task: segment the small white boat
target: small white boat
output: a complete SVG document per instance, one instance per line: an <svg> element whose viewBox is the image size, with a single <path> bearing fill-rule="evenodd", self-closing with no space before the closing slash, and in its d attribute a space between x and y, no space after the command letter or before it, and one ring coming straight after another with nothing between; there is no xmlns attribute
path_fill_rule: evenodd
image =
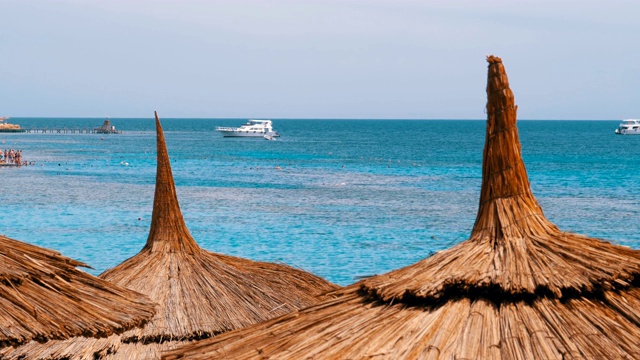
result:
<svg viewBox="0 0 640 360"><path fill-rule="evenodd" d="M273 130L271 120L255 120L251 119L245 124L238 128L228 127L216 127L216 131L218 131L222 133L224 137L263 137L268 134L273 138L277 137L280 135Z"/></svg>
<svg viewBox="0 0 640 360"><path fill-rule="evenodd" d="M640 119L625 119L620 123L618 128L615 131L616 134L625 135L640 135Z"/></svg>
<svg viewBox="0 0 640 360"><path fill-rule="evenodd" d="M264 139L269 140L276 140L277 134L278 133L273 132L269 132L263 135Z"/></svg>

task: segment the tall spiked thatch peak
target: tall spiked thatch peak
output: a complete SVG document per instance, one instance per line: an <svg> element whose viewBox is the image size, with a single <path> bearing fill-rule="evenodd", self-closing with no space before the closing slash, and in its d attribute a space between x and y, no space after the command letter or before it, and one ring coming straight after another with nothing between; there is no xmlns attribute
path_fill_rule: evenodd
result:
<svg viewBox="0 0 640 360"><path fill-rule="evenodd" d="M253 326L189 345L166 354L165 359L301 359L499 359L640 359L640 286L640 252L599 240L560 231L544 217L530 190L520 152L520 145L515 124L515 106L501 60L492 56L487 59L489 63L486 146L484 153L481 198L476 224L469 240L408 267L367 279L337 292L337 297L312 307Z"/></svg>
<svg viewBox="0 0 640 360"><path fill-rule="evenodd" d="M22 356L31 359L158 359L161 351L171 349L189 341L206 338L263 321L317 303L322 295L338 287L310 273L286 265L255 261L209 252L200 248L188 232L179 207L162 129L156 113L158 151L158 173L151 227L147 243L140 253L100 275L104 279L121 286L141 292L159 304L157 313L145 326L102 340L79 338L44 344L28 344L14 351L0 352L0 358L18 359Z"/></svg>
<svg viewBox="0 0 640 360"><path fill-rule="evenodd" d="M147 297L135 292L121 288L75 268L88 265L63 256L56 252L0 236L0 347L15 346L31 340L42 341L54 339L63 339L73 336L103 337L141 325L154 314L154 305Z"/></svg>
<svg viewBox="0 0 640 360"><path fill-rule="evenodd" d="M152 251L185 251L190 253L194 253L200 249L187 228L181 212L177 196L169 158L163 131L156 111L154 113L156 122L157 134L157 168L155 193L151 226L145 249Z"/></svg>
<svg viewBox="0 0 640 360"><path fill-rule="evenodd" d="M509 232L511 226L527 226L522 221L528 221L534 218L538 221L546 222L541 209L531 191L524 163L521 154L521 147L516 123L517 107L515 103L514 96L509 86L508 78L501 59L490 55L487 59L489 63L487 86L487 103L486 107L487 119L486 140L483 157L483 177L478 215L473 231L474 234L492 232L491 236L496 242L503 238L504 231Z"/></svg>
<svg viewBox="0 0 640 360"><path fill-rule="evenodd" d="M477 218L469 240L411 266L365 281L364 286L371 294L385 300L405 298L409 302L427 300L444 300L464 293L468 296L490 296L501 298L516 295L523 298L550 296L561 298L569 294L615 289L621 284L628 285L640 268L637 252L602 241L562 232L545 217L531 190L522 156L516 120L517 108L501 58L488 56L486 141L483 155L482 184Z"/></svg>

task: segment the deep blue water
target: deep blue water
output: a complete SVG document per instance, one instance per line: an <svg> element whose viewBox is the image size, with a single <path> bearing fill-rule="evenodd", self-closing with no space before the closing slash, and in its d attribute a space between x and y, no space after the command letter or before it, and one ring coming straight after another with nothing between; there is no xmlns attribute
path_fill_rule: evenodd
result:
<svg viewBox="0 0 640 360"><path fill-rule="evenodd" d="M282 262L311 271L344 286L363 276L377 274L410 264L468 238L475 219L481 180L481 165L485 134L485 121L437 120L274 120L274 127L283 135L278 141L224 138L214 131L215 126L239 126L245 119L162 119L182 211L191 233L204 249L258 260ZM1 148L23 149L23 158L37 164L21 168L0 168L2 182L0 231L9 237L54 249L93 266L87 271L97 274L136 254L145 243L150 225L154 189L156 152L154 120L150 119L112 119L112 124L125 133L116 135L76 134L0 134ZM518 122L524 157L533 191L549 219L563 230L585 234L640 249L640 192L636 182L640 175L640 136L614 136L618 121L522 121ZM11 118L11 122L30 127L91 128L101 126L103 119L57 119Z"/></svg>

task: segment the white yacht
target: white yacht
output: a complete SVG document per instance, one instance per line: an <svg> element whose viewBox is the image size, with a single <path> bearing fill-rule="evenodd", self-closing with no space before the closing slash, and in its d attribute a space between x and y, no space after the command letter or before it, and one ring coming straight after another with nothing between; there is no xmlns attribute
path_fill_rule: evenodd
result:
<svg viewBox="0 0 640 360"><path fill-rule="evenodd" d="M625 135L640 135L640 119L625 119L620 123L618 128L615 131L616 134Z"/></svg>
<svg viewBox="0 0 640 360"><path fill-rule="evenodd" d="M251 119L245 124L238 128L228 127L216 127L216 131L218 131L222 133L224 137L263 137L267 134L272 137L277 137L280 135L272 129L272 120L255 120Z"/></svg>

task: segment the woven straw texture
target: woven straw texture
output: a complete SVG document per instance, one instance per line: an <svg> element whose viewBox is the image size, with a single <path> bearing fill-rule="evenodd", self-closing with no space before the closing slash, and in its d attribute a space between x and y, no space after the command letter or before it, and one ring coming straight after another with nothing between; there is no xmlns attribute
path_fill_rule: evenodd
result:
<svg viewBox="0 0 640 360"><path fill-rule="evenodd" d="M517 109L501 58L489 56L486 141L484 150L482 184L478 214L470 239L415 264L383 275L370 278L338 291L337 297L306 309L214 338L193 343L165 354L163 359L460 359L640 359L640 291L639 287L640 252L600 240L561 231L546 219L531 191L522 158L516 122Z"/></svg>
<svg viewBox="0 0 640 360"><path fill-rule="evenodd" d="M154 304L144 295L124 289L75 268L87 265L63 256L57 252L28 244L0 235L0 347L15 346L31 340L42 342L53 339L64 339L72 336L105 337L144 324L154 313Z"/></svg>
<svg viewBox="0 0 640 360"><path fill-rule="evenodd" d="M310 273L281 264L253 261L209 252L200 248L189 233L180 210L161 124L156 114L158 153L158 162L154 203L150 232L146 244L140 253L100 275L101 278L147 295L158 304L157 312L147 325L106 339L88 339L83 337L43 344L31 343L0 355L12 359L24 356L30 359L158 359L161 351L174 348L179 344L198 339L205 339L221 333L251 325L317 303L324 294L339 287Z"/></svg>

